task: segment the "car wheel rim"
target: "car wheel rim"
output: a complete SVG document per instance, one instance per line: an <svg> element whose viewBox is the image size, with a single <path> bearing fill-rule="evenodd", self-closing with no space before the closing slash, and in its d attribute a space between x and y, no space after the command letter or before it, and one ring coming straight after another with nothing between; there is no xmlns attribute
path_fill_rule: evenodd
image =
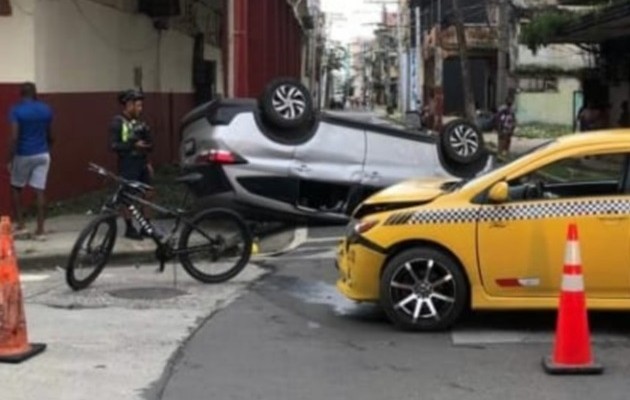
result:
<svg viewBox="0 0 630 400"><path fill-rule="evenodd" d="M292 120L299 118L304 113L306 106L305 96L300 89L292 85L281 85L275 90L272 101L274 110L285 119Z"/></svg>
<svg viewBox="0 0 630 400"><path fill-rule="evenodd" d="M453 129L449 137L451 146L458 155L465 157L469 156L475 153L479 147L479 141L477 133L475 130L468 126L460 125Z"/></svg>
<svg viewBox="0 0 630 400"><path fill-rule="evenodd" d="M414 323L421 321L440 321L451 311L455 304L456 283L449 269L432 259L415 259L397 267L389 283L390 296L394 309L408 318Z"/></svg>

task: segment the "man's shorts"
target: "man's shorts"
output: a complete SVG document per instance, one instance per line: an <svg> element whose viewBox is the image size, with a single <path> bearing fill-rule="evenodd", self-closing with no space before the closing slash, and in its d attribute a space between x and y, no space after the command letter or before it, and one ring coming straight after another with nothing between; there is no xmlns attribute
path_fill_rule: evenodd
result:
<svg viewBox="0 0 630 400"><path fill-rule="evenodd" d="M139 158L124 158L119 161L119 175L123 178L128 180L137 181L150 185L151 183L151 179L149 171L146 160Z"/></svg>
<svg viewBox="0 0 630 400"><path fill-rule="evenodd" d="M24 188L27 184L33 188L39 190L45 190L50 164L50 154L48 153L39 154L30 156L15 156L12 163L11 180L11 185L16 188Z"/></svg>

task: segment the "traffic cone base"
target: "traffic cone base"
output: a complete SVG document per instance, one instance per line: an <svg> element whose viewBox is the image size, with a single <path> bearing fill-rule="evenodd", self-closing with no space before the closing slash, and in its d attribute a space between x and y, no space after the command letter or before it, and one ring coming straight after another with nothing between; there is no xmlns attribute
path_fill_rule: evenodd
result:
<svg viewBox="0 0 630 400"><path fill-rule="evenodd" d="M543 358L542 362L544 370L549 374L556 375L594 375L601 374L604 370L603 366L594 361L590 363L577 365L573 364L559 364L554 362L552 356L547 356Z"/></svg>
<svg viewBox="0 0 630 400"><path fill-rule="evenodd" d="M19 272L12 239L10 223L7 217L1 217L0 222L0 363L20 363L46 350L46 344L28 342L26 322L21 288L19 278Z"/></svg>
<svg viewBox="0 0 630 400"><path fill-rule="evenodd" d="M42 343L31 343L26 351L10 355L0 355L0 363L11 363L15 364L20 363L27 360L32 357L33 357L46 350L47 345Z"/></svg>

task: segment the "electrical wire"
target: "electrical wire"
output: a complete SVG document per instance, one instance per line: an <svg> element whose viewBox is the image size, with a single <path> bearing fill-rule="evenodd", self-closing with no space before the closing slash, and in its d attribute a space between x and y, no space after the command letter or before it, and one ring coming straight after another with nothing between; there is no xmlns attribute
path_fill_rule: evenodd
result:
<svg viewBox="0 0 630 400"><path fill-rule="evenodd" d="M100 29L94 24L90 18L85 12L79 3L82 0L72 0L75 7L84 21L90 28L97 37L106 44L114 49L122 52L131 53L137 53L146 51L156 47L156 43L154 38L153 38L141 47L133 48L127 48L114 43L102 33Z"/></svg>
<svg viewBox="0 0 630 400"><path fill-rule="evenodd" d="M21 0L14 0L13 5L24 14L28 16L34 16L34 9L31 11L25 9L21 4Z"/></svg>

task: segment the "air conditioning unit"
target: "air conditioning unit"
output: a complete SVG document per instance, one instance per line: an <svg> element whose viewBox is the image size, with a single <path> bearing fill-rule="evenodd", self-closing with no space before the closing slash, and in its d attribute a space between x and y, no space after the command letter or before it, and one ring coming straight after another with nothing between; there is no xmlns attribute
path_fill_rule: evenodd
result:
<svg viewBox="0 0 630 400"><path fill-rule="evenodd" d="M181 11L180 0L138 0L138 10L139 12L147 15L152 18L161 18L172 17L180 15Z"/></svg>

